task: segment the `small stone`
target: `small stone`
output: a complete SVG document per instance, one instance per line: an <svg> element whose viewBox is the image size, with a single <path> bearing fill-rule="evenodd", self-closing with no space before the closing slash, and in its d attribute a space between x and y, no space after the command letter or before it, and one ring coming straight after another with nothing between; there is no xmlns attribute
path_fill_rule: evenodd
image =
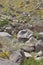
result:
<svg viewBox="0 0 43 65"><path fill-rule="evenodd" d="M26 52L24 52L25 57L27 58L31 58L32 56L30 53Z"/></svg>
<svg viewBox="0 0 43 65"><path fill-rule="evenodd" d="M34 60L41 60L43 57L43 52L41 51L39 51L34 58L36 59Z"/></svg>
<svg viewBox="0 0 43 65"><path fill-rule="evenodd" d="M11 35L9 33L5 32L0 32L0 36L6 36L7 38L7 36L11 37Z"/></svg>

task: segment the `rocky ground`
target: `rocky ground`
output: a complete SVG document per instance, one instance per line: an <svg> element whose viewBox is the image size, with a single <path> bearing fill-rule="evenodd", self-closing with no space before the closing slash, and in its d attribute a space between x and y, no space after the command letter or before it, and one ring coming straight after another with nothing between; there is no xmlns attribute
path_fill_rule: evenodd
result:
<svg viewBox="0 0 43 65"><path fill-rule="evenodd" d="M8 0L4 1L6 0L1 1L3 0L0 0L0 65L22 65L25 59L33 59L37 61L43 59L43 1L41 0L42 1L38 0L33 1L35 0L31 1L33 0L28 1L30 0L24 0L26 1L22 0L22 1L17 0L19 1L11 0L13 1Z"/></svg>
<svg viewBox="0 0 43 65"><path fill-rule="evenodd" d="M30 29L32 29L32 25L31 25L28 23L29 24L25 23L26 24L20 23L15 23L15 25L13 24L2 27L1 26L0 33L0 65L4 65L2 64L7 65L5 64L12 65L21 65L26 57L27 59L31 58L34 58L34 60L39 60L43 58L43 32L36 32L32 30ZM27 27L27 25L28 25L28 26Z"/></svg>

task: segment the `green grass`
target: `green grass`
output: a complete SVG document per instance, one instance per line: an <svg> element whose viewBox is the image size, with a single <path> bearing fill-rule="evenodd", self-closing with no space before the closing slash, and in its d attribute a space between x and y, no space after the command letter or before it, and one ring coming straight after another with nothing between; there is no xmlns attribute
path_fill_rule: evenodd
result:
<svg viewBox="0 0 43 65"><path fill-rule="evenodd" d="M9 23L8 20L3 20L1 21L0 19L0 27L8 24Z"/></svg>
<svg viewBox="0 0 43 65"><path fill-rule="evenodd" d="M25 59L22 65L43 65L43 59L38 61L37 61L33 59Z"/></svg>

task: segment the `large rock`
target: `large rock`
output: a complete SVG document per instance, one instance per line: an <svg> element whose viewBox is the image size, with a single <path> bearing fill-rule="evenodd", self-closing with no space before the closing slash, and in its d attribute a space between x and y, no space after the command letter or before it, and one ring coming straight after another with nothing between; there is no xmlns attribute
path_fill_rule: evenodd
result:
<svg viewBox="0 0 43 65"><path fill-rule="evenodd" d="M0 32L0 36L3 37L7 36L5 37L11 37L11 35L9 33L5 32Z"/></svg>
<svg viewBox="0 0 43 65"><path fill-rule="evenodd" d="M12 54L11 55L9 59L14 62L12 63L15 65L15 64L17 65L21 65L24 59L24 54L22 50L16 50L18 51L14 51L16 52Z"/></svg>
<svg viewBox="0 0 43 65"><path fill-rule="evenodd" d="M28 40L32 35L32 31L31 31L27 29L22 29L24 30L20 30L18 33L17 37L19 40L20 41L24 41L24 42Z"/></svg>
<svg viewBox="0 0 43 65"><path fill-rule="evenodd" d="M18 63L7 59L0 59L0 65L22 65Z"/></svg>
<svg viewBox="0 0 43 65"><path fill-rule="evenodd" d="M12 54L10 55L9 59L6 59L0 58L0 65L21 65L24 59L24 55L23 51L19 50L16 51Z"/></svg>
<svg viewBox="0 0 43 65"><path fill-rule="evenodd" d="M35 51L37 51L37 52L41 50L43 51L43 41L41 40L39 40L35 45Z"/></svg>
<svg viewBox="0 0 43 65"><path fill-rule="evenodd" d="M35 44L37 41L37 39L33 37L29 37L31 38L25 42L27 43L31 43Z"/></svg>
<svg viewBox="0 0 43 65"><path fill-rule="evenodd" d="M11 37L13 36L6 32L0 32L0 40L1 42L9 44L11 42L12 42L13 37Z"/></svg>
<svg viewBox="0 0 43 65"><path fill-rule="evenodd" d="M34 45L32 46L22 46L24 47L20 48L26 52L33 52L34 50Z"/></svg>

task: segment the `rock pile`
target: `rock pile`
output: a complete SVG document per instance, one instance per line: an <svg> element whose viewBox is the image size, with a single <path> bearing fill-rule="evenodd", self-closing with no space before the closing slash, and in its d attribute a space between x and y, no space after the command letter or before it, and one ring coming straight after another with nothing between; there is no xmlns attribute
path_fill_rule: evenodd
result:
<svg viewBox="0 0 43 65"><path fill-rule="evenodd" d="M6 43L9 44L7 46L10 46L11 45L11 47L8 48L9 51L10 52L10 56L7 59L0 58L0 65L3 65L4 62L4 65L21 65L23 61L25 58L29 59L29 58L34 58L35 60L40 60L41 58L43 58L43 33L40 32L39 34L41 37L39 40L33 36L33 32L30 29L22 29L18 31L18 33L17 33L17 39L16 39L12 37L12 34L11 34L13 30L13 33L16 33L14 31L15 30L15 26L12 26L12 27L9 26L9 27L6 27L3 32L0 32L0 40L4 40L4 41L7 41ZM14 48L15 48L16 46L18 47L17 44L21 44L22 46L21 47L15 50ZM32 53L34 53L34 57L33 57ZM19 25L17 27L18 27ZM5 31L7 31L5 32ZM8 42L8 41L10 41ZM11 48L12 47L12 49ZM16 29L17 30L17 29ZM6 44L5 45L6 45ZM0 48L1 48L1 47ZM0 51L1 52L1 51Z"/></svg>

